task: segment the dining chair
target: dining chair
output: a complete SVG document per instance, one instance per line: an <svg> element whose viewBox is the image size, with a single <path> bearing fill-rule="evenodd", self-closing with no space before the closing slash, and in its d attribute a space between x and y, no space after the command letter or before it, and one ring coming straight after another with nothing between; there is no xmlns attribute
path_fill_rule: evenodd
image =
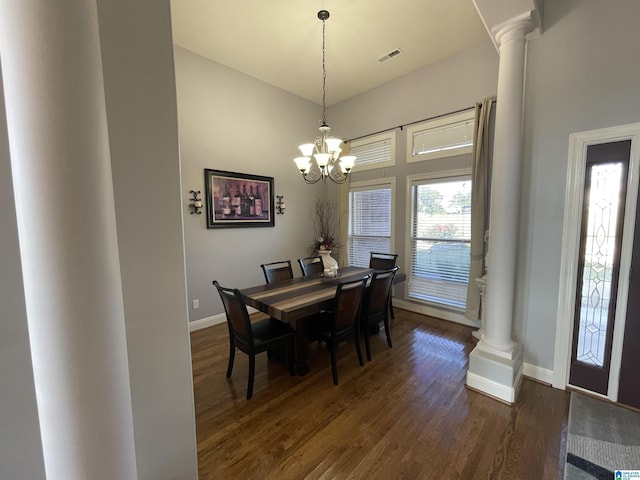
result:
<svg viewBox="0 0 640 480"><path fill-rule="evenodd" d="M265 319L251 323L246 305L238 289L222 287L217 281L212 281L218 291L224 305L229 333L230 349L226 378L230 378L233 370L236 348L249 356L249 372L246 399L252 398L255 370L255 355L262 352L283 347L286 353L286 359L291 375L295 374L293 366L294 346L294 331L284 323L272 318Z"/></svg>
<svg viewBox="0 0 640 480"><path fill-rule="evenodd" d="M364 363L360 346L358 329L360 312L366 284L370 276L366 274L364 278L349 282L338 283L336 293L331 307L314 318L309 324L309 339L326 342L331 354L331 360L333 383L338 386L338 377L336 355L337 344L352 335L354 341L359 362L362 367Z"/></svg>
<svg viewBox="0 0 640 480"><path fill-rule="evenodd" d="M370 252L370 257L369 268L380 270L388 270L392 268L396 265L398 254L385 253L375 252Z"/></svg>
<svg viewBox="0 0 640 480"><path fill-rule="evenodd" d="M375 252L370 252L370 257L369 268L380 270L387 270L391 269L396 266L398 254ZM390 294L389 299L389 309L392 319L395 318L392 301L392 297Z"/></svg>
<svg viewBox="0 0 640 480"><path fill-rule="evenodd" d="M390 332L389 317L389 300L391 293L391 289L395 275L399 268L396 266L389 270L381 271L377 271L372 274L371 282L364 296L361 318L361 328L364 332L365 338L365 347L368 361L371 361L371 348L370 343L371 327L376 327L383 321L388 346L392 348L392 341Z"/></svg>
<svg viewBox="0 0 640 480"><path fill-rule="evenodd" d="M313 257L299 258L298 260L301 270L303 277L306 276L317 273L320 273L324 271L324 265L320 256L311 256Z"/></svg>
<svg viewBox="0 0 640 480"><path fill-rule="evenodd" d="M261 265L265 278L267 284L275 282L294 278L293 277L293 272L291 262L290 260L281 261L266 263Z"/></svg>

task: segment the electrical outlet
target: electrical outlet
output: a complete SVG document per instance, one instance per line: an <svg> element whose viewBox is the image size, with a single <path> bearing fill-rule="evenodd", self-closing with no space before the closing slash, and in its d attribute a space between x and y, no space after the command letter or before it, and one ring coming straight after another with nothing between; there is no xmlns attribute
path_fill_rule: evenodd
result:
<svg viewBox="0 0 640 480"><path fill-rule="evenodd" d="M199 301L198 299L194 299L192 303L193 307L193 309L198 309L199 307Z"/></svg>

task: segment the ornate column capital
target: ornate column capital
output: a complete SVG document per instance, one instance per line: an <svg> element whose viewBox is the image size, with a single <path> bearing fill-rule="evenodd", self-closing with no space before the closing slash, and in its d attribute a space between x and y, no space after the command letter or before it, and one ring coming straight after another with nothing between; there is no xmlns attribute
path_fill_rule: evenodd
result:
<svg viewBox="0 0 640 480"><path fill-rule="evenodd" d="M492 28L491 31L499 48L503 46L506 43L515 40L525 40L525 36L535 28L535 23L533 17L533 12L530 11L509 20Z"/></svg>

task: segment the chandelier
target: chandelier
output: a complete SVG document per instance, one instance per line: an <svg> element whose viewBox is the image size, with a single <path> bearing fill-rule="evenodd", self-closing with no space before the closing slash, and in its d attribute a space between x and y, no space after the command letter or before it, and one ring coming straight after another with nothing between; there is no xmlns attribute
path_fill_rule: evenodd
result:
<svg viewBox="0 0 640 480"><path fill-rule="evenodd" d="M342 140L338 138L329 137L330 128L326 122L326 75L325 52L325 21L331 16L327 10L320 10L316 16L322 21L322 113L319 129L320 133L313 143L304 144L299 146L302 156L295 158L294 160L305 182L311 184L317 183L321 179L324 183L327 177L335 183L341 184L345 182L355 163L356 156L346 156L340 157Z"/></svg>

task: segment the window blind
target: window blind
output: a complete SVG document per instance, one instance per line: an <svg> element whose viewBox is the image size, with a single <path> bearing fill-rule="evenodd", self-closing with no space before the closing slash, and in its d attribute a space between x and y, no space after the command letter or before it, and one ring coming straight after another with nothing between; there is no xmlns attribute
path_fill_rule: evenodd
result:
<svg viewBox="0 0 640 480"><path fill-rule="evenodd" d="M350 145L350 155L356 155L356 167L388 162L392 160L391 153L392 153L391 142L389 139L385 138L386 139L360 145Z"/></svg>
<svg viewBox="0 0 640 480"><path fill-rule="evenodd" d="M408 288L408 297L457 309L465 308L470 262L471 212L470 208L471 182L467 177L451 179L432 181L413 181L411 188L412 209L411 238L411 258Z"/></svg>
<svg viewBox="0 0 640 480"><path fill-rule="evenodd" d="M418 131L413 133L413 147L412 151L414 156L448 151L459 150L472 146L473 142L473 121L467 120L450 124Z"/></svg>
<svg viewBox="0 0 640 480"><path fill-rule="evenodd" d="M359 171L394 166L395 164L395 155L396 131L390 131L370 136L351 141L349 144L349 154L356 156L355 166Z"/></svg>
<svg viewBox="0 0 640 480"><path fill-rule="evenodd" d="M392 190L391 186L377 186L375 187L352 190L349 194L349 263L354 266L369 267L370 251L383 252L390 252L391 246L391 214Z"/></svg>
<svg viewBox="0 0 640 480"><path fill-rule="evenodd" d="M475 112L470 110L431 120L410 126L407 130L407 163L472 153L475 119Z"/></svg>

